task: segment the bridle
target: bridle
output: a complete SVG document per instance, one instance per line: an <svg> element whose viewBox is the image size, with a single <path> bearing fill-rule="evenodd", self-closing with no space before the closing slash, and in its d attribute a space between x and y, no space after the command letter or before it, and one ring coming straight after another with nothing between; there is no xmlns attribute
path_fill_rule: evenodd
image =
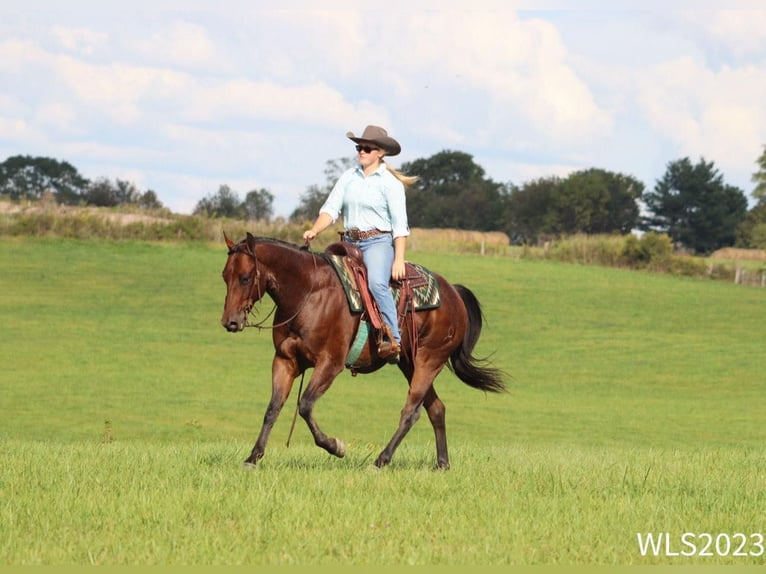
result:
<svg viewBox="0 0 766 574"><path fill-rule="evenodd" d="M250 277L250 290L248 294L247 303L244 309L245 313L245 327L255 327L259 329L274 329L285 325L291 322L303 309L306 305L316 285L316 281L315 272L312 276L312 285L298 309L291 317L279 323L269 326L263 325L274 313L277 308L276 304L263 319L256 323L251 323L249 317L256 303L262 299L263 294L260 287L260 279L261 275L259 267L259 262L255 249L242 249L243 242L234 245L229 249L228 256L235 254L244 254L250 256L254 261L254 265L253 272ZM312 252L312 258L314 266L314 272L317 268L316 255Z"/></svg>

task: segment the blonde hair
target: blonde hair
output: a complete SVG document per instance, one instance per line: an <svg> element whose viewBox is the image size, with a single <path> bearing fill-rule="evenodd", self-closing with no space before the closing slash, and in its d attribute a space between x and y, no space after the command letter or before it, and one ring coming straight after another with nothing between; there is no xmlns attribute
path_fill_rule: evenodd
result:
<svg viewBox="0 0 766 574"><path fill-rule="evenodd" d="M384 162L388 171L406 187L411 185L418 181L419 177L417 176L408 176L400 172L391 166L386 162Z"/></svg>

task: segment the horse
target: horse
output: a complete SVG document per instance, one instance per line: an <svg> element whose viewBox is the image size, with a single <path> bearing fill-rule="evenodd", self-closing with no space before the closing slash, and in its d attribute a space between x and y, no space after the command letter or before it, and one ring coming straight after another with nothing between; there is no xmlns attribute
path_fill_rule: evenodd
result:
<svg viewBox="0 0 766 574"><path fill-rule="evenodd" d="M344 442L323 432L312 414L315 404L347 366L346 359L362 320L361 314L352 312L337 273L324 254L311 251L308 245L300 246L272 238L254 236L248 232L246 238L235 244L224 232L228 255L222 274L227 289L221 323L228 332L237 333L250 326L249 315L255 304L268 294L275 304L272 333L275 352L272 363L272 390L259 435L245 465L254 465L263 457L271 431L296 379L308 369L314 368L304 392L299 394L297 410L309 429L317 446L341 459L347 451ZM483 314L478 300L467 287L451 283L434 272L442 302L435 309L408 313L412 328L402 328L402 352L397 365L408 381L409 388L397 429L373 464L379 468L389 464L396 450L419 416L420 406L425 408L435 433L437 469L450 468L445 425L445 407L434 388L434 380L445 365L465 384L482 391L500 393L505 391L504 373L472 354L481 332ZM374 372L388 363L377 355L377 347L370 335L354 368L362 374Z"/></svg>

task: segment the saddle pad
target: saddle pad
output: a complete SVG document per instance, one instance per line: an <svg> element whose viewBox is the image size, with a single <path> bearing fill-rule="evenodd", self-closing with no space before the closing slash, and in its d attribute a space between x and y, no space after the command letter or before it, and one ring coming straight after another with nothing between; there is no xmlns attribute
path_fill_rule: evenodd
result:
<svg viewBox="0 0 766 574"><path fill-rule="evenodd" d="M420 265L408 262L407 265L419 274L423 280L418 282L418 286L413 286L413 303L416 311L438 308L441 302L438 284L432 273ZM355 285L355 282L349 270L343 262L344 256L329 254L325 254L325 256L332 265L340 279L347 297L351 312L360 313L364 310L361 296ZM391 286L396 306L398 305L400 290L397 286Z"/></svg>

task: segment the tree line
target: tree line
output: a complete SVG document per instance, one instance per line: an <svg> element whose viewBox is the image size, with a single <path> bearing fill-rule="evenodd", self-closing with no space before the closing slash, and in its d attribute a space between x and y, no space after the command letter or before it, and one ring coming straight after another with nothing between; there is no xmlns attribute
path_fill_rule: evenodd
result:
<svg viewBox="0 0 766 574"><path fill-rule="evenodd" d="M164 207L153 189L142 192L131 182L118 179L112 181L105 177L91 181L81 176L76 168L68 162L45 157L38 157L17 155L8 158L0 164L0 197L4 196L14 200L40 200L47 196L64 205L90 205L102 207L112 207L131 204L146 209L158 209Z"/></svg>
<svg viewBox="0 0 766 574"><path fill-rule="evenodd" d="M723 176L713 163L701 158L695 163L687 157L668 163L666 171L651 190L634 177L597 168L581 170L564 177L553 176L536 179L518 185L493 181L470 154L446 149L430 157L404 163L399 169L406 174L418 176L418 181L407 190L408 217L411 227L462 229L505 232L514 244L531 244L571 234L624 234L637 230L665 233L677 244L695 252L706 254L722 247L766 248L766 149L765 145L753 177L755 206L750 209L744 191L725 182ZM82 177L70 163L47 158L15 155L0 164L0 195L15 199L39 199L48 194L60 203L103 206L132 205L149 209L162 208L155 191L140 192L132 183L104 178L90 181ZM195 215L269 221L273 218L273 194L267 189L255 189L246 193L243 199L227 185L221 185L218 190L200 200L193 211ZM324 184L311 184L288 219L298 224L313 220L341 173L355 164L354 158L342 158L326 162Z"/></svg>
<svg viewBox="0 0 766 574"><path fill-rule="evenodd" d="M594 168L577 171L566 177L543 177L518 185L493 181L468 153L446 150L429 157L402 164L401 171L419 178L407 191L408 216L411 227L449 228L505 232L514 244L534 244L553 238L577 234L626 234L635 230L667 234L677 245L704 255L725 246L766 249L766 145L757 162L759 170L752 175L756 186L752 193L758 203L750 210L744 191L725 182L723 176L713 163L701 158L695 163L687 157L669 163L665 173L649 191L643 183L630 175ZM328 161L325 175L327 180L324 186L311 185L303 195L290 220L298 222L313 220L342 171L353 165L353 159Z"/></svg>

